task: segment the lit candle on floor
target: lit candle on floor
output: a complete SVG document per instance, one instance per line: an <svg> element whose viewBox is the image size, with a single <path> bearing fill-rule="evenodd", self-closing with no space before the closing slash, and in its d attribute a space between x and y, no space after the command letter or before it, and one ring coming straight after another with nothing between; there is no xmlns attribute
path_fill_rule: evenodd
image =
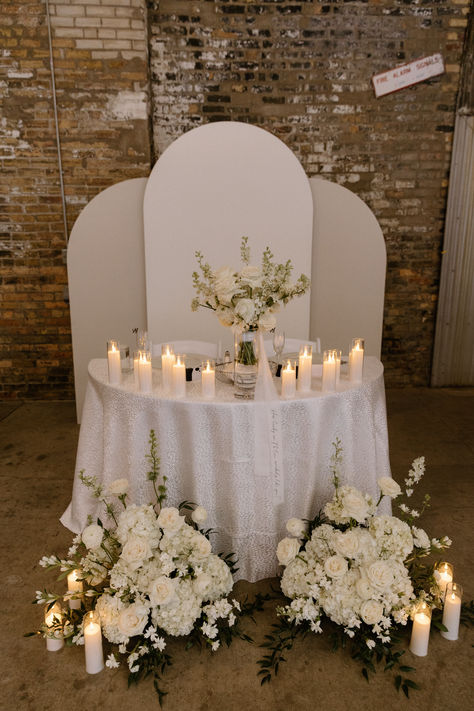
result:
<svg viewBox="0 0 474 711"><path fill-rule="evenodd" d="M138 362L139 382L139 387L141 392L152 392L152 364L151 353L148 351L140 351L139 364Z"/></svg>
<svg viewBox="0 0 474 711"><path fill-rule="evenodd" d="M298 368L298 385L297 387L299 392L309 392L311 389L312 361L312 345L306 345L300 349Z"/></svg>
<svg viewBox="0 0 474 711"><path fill-rule="evenodd" d="M172 347L168 344L162 345L162 379L164 390L167 392L171 392L172 388L173 376L173 365L175 364L176 358Z"/></svg>
<svg viewBox="0 0 474 711"><path fill-rule="evenodd" d="M46 646L48 651L58 651L64 647L64 641L62 631L62 611L60 605L56 602L51 608L45 611L45 625L51 630L46 632Z"/></svg>
<svg viewBox="0 0 474 711"><path fill-rule="evenodd" d="M210 360L202 362L201 369L201 390L203 398L212 399L215 397L215 362Z"/></svg>
<svg viewBox="0 0 474 711"><path fill-rule="evenodd" d="M296 364L294 361L288 360L285 368L282 368L280 373L281 377L281 392L282 398L286 399L290 399L295 397L296 393Z"/></svg>
<svg viewBox="0 0 474 711"><path fill-rule="evenodd" d="M449 582L446 587L446 592L443 613L442 623L447 629L447 631L441 631L441 636L449 640L454 641L458 639L462 596L462 586L453 582Z"/></svg>
<svg viewBox="0 0 474 711"><path fill-rule="evenodd" d="M110 385L117 385L121 383L121 367L120 350L118 341L114 340L110 340L107 344L108 372L108 380Z"/></svg>
<svg viewBox="0 0 474 711"><path fill-rule="evenodd" d="M425 602L422 602L418 607L413 618L413 624L410 645L410 651L417 656L427 656L431 622L431 610Z"/></svg>
<svg viewBox="0 0 474 711"><path fill-rule="evenodd" d="M68 574L67 579L68 593L82 593L83 589L83 584L82 580L78 580L78 576L82 572L79 570L74 570ZM81 598L73 598L68 600L70 609L80 609L81 605Z"/></svg>
<svg viewBox="0 0 474 711"><path fill-rule="evenodd" d="M453 581L453 567L450 563L444 562L440 562L437 566L434 572L434 576L437 583L441 591L441 596L443 599L446 589L447 585Z"/></svg>
<svg viewBox="0 0 474 711"><path fill-rule="evenodd" d="M186 379L185 360L185 356L181 355L176 355L176 361L173 366L172 377L172 385L173 395L176 397L184 397L186 393Z"/></svg>
<svg viewBox="0 0 474 711"><path fill-rule="evenodd" d="M322 392L334 392L336 389L336 359L334 350L324 351L323 357L322 380Z"/></svg>
<svg viewBox="0 0 474 711"><path fill-rule="evenodd" d="M91 611L84 616L83 628L84 632L85 657L86 669L87 673L91 674L95 674L101 671L104 667L102 643L102 638L99 615L95 611Z"/></svg>
<svg viewBox="0 0 474 711"><path fill-rule="evenodd" d="M363 376L364 348L364 339L360 338L354 338L352 341L352 347L349 356L349 380L353 383L361 383Z"/></svg>

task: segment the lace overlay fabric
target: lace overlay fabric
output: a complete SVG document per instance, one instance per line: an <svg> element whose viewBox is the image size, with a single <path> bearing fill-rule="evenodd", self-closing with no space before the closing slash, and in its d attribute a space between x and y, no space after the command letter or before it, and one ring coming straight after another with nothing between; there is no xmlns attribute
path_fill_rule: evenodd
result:
<svg viewBox="0 0 474 711"><path fill-rule="evenodd" d="M153 392L149 394L136 392L132 374L125 376L121 386L110 386L107 381L107 361L98 359L91 361L77 454L72 500L60 522L77 534L87 525L87 515L103 516L103 512L78 477L81 470L94 476L106 486L115 479L125 477L130 480L129 501L147 503L153 500L152 485L146 479L149 431L153 428L157 435L162 472L168 476L168 505L177 505L185 499L203 505L209 513L207 525L216 531L212 540L215 551L235 552L239 560L237 577L253 582L277 574L278 566L275 552L278 541L285 536L285 523L290 517L311 518L333 494L329 465L333 441L339 436L344 450L343 482L378 497L377 478L390 475L383 369L379 359L367 356L364 367L364 379L361 385L351 387L343 370L339 392L322 395L320 377L313 378L313 391L294 400L280 401L284 502L276 502L272 478L255 465L259 445L255 421L258 403L235 401L232 386L216 382L216 400L209 402L200 397L200 382L187 383L186 399L164 397L160 370L153 369ZM383 502L383 513L390 513L390 505Z"/></svg>

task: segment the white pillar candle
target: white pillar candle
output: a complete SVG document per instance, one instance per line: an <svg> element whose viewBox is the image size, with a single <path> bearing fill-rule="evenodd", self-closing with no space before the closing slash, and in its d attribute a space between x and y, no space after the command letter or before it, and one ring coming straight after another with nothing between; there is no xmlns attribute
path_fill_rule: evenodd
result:
<svg viewBox="0 0 474 711"><path fill-rule="evenodd" d="M447 583L444 605L442 623L447 629L447 631L441 631L441 636L446 639L454 641L458 639L462 596L462 587L456 583Z"/></svg>
<svg viewBox="0 0 474 711"><path fill-rule="evenodd" d="M428 648L431 622L431 609L424 603L422 603L414 614L412 632L410 644L410 651L417 656L427 656Z"/></svg>
<svg viewBox="0 0 474 711"><path fill-rule="evenodd" d="M101 671L104 667L102 643L102 637L100 623L100 618L96 612L92 611L84 616L83 628L84 632L85 660L87 673L91 674L95 674Z"/></svg>
<svg viewBox="0 0 474 711"><path fill-rule="evenodd" d="M46 647L48 651L58 651L64 647L64 641L62 631L62 612L59 603L55 603L50 609L45 611L45 623L46 627L51 628L50 632L46 631Z"/></svg>
<svg viewBox="0 0 474 711"><path fill-rule="evenodd" d="M337 391L340 381L340 372L341 368L342 352L341 350L335 350L336 366L336 389Z"/></svg>
<svg viewBox="0 0 474 711"><path fill-rule="evenodd" d="M446 590L447 585L453 581L453 567L450 563L444 562L440 562L434 572L434 576L437 583L440 589L441 593L441 597L443 598Z"/></svg>
<svg viewBox="0 0 474 711"><path fill-rule="evenodd" d="M214 361L207 360L202 363L201 368L201 390L203 398L212 399L215 397L215 365Z"/></svg>
<svg viewBox="0 0 474 711"><path fill-rule="evenodd" d="M364 339L360 338L355 338L352 342L352 347L349 356L349 380L353 383L361 383L363 375L364 349Z"/></svg>
<svg viewBox="0 0 474 711"><path fill-rule="evenodd" d="M133 364L134 380L134 384L137 389L139 389L139 360L140 352L138 351L134 351L133 354Z"/></svg>
<svg viewBox="0 0 474 711"><path fill-rule="evenodd" d="M117 385L121 383L121 367L120 350L118 342L114 340L109 340L107 346L108 370L108 380L111 385Z"/></svg>
<svg viewBox="0 0 474 711"><path fill-rule="evenodd" d="M167 392L171 392L172 388L173 377L173 365L175 364L176 358L172 347L168 344L162 345L162 379L164 390Z"/></svg>
<svg viewBox="0 0 474 711"><path fill-rule="evenodd" d="M336 359L334 350L324 351L323 357L322 380L322 392L334 392L336 389Z"/></svg>
<svg viewBox="0 0 474 711"><path fill-rule="evenodd" d="M296 394L296 371L295 362L292 363L289 359L284 369L283 366L280 373L281 377L281 394L283 398L288 399L294 398Z"/></svg>
<svg viewBox="0 0 474 711"><path fill-rule="evenodd" d="M140 351L139 364L138 362L139 382L139 386L140 392L152 392L152 366L151 353L146 351Z"/></svg>
<svg viewBox="0 0 474 711"><path fill-rule="evenodd" d="M182 355L176 355L176 361L172 367L172 392L175 397L184 397L186 393L186 380L185 357Z"/></svg>
<svg viewBox="0 0 474 711"><path fill-rule="evenodd" d="M309 392L311 389L312 361L312 346L306 344L300 351L298 365L298 385L297 387L299 392Z"/></svg>
<svg viewBox="0 0 474 711"><path fill-rule="evenodd" d="M83 584L82 580L78 580L78 575L80 575L80 570L73 570L67 577L67 585L69 593L82 593L83 589ZM74 598L68 600L70 609L80 609L81 605L81 598Z"/></svg>

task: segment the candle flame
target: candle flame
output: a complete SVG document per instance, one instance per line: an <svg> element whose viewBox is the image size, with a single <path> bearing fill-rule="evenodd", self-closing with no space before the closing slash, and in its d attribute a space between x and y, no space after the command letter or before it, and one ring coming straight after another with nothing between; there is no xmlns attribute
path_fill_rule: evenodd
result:
<svg viewBox="0 0 474 711"><path fill-rule="evenodd" d="M293 368L292 370L291 362L292 361L288 360L286 368L284 370L287 372L292 372Z"/></svg>
<svg viewBox="0 0 474 711"><path fill-rule="evenodd" d="M207 360L206 370L207 372L211 372L210 362L208 361Z"/></svg>

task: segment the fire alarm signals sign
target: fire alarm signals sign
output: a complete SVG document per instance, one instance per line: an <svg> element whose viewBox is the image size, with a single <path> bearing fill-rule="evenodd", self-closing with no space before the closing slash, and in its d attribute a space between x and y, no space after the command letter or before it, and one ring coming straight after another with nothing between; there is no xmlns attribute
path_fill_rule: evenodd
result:
<svg viewBox="0 0 474 711"><path fill-rule="evenodd" d="M412 62L373 76L372 80L375 92L376 98L394 92L443 73L444 69L443 59L441 54L435 54L430 56L421 58Z"/></svg>

